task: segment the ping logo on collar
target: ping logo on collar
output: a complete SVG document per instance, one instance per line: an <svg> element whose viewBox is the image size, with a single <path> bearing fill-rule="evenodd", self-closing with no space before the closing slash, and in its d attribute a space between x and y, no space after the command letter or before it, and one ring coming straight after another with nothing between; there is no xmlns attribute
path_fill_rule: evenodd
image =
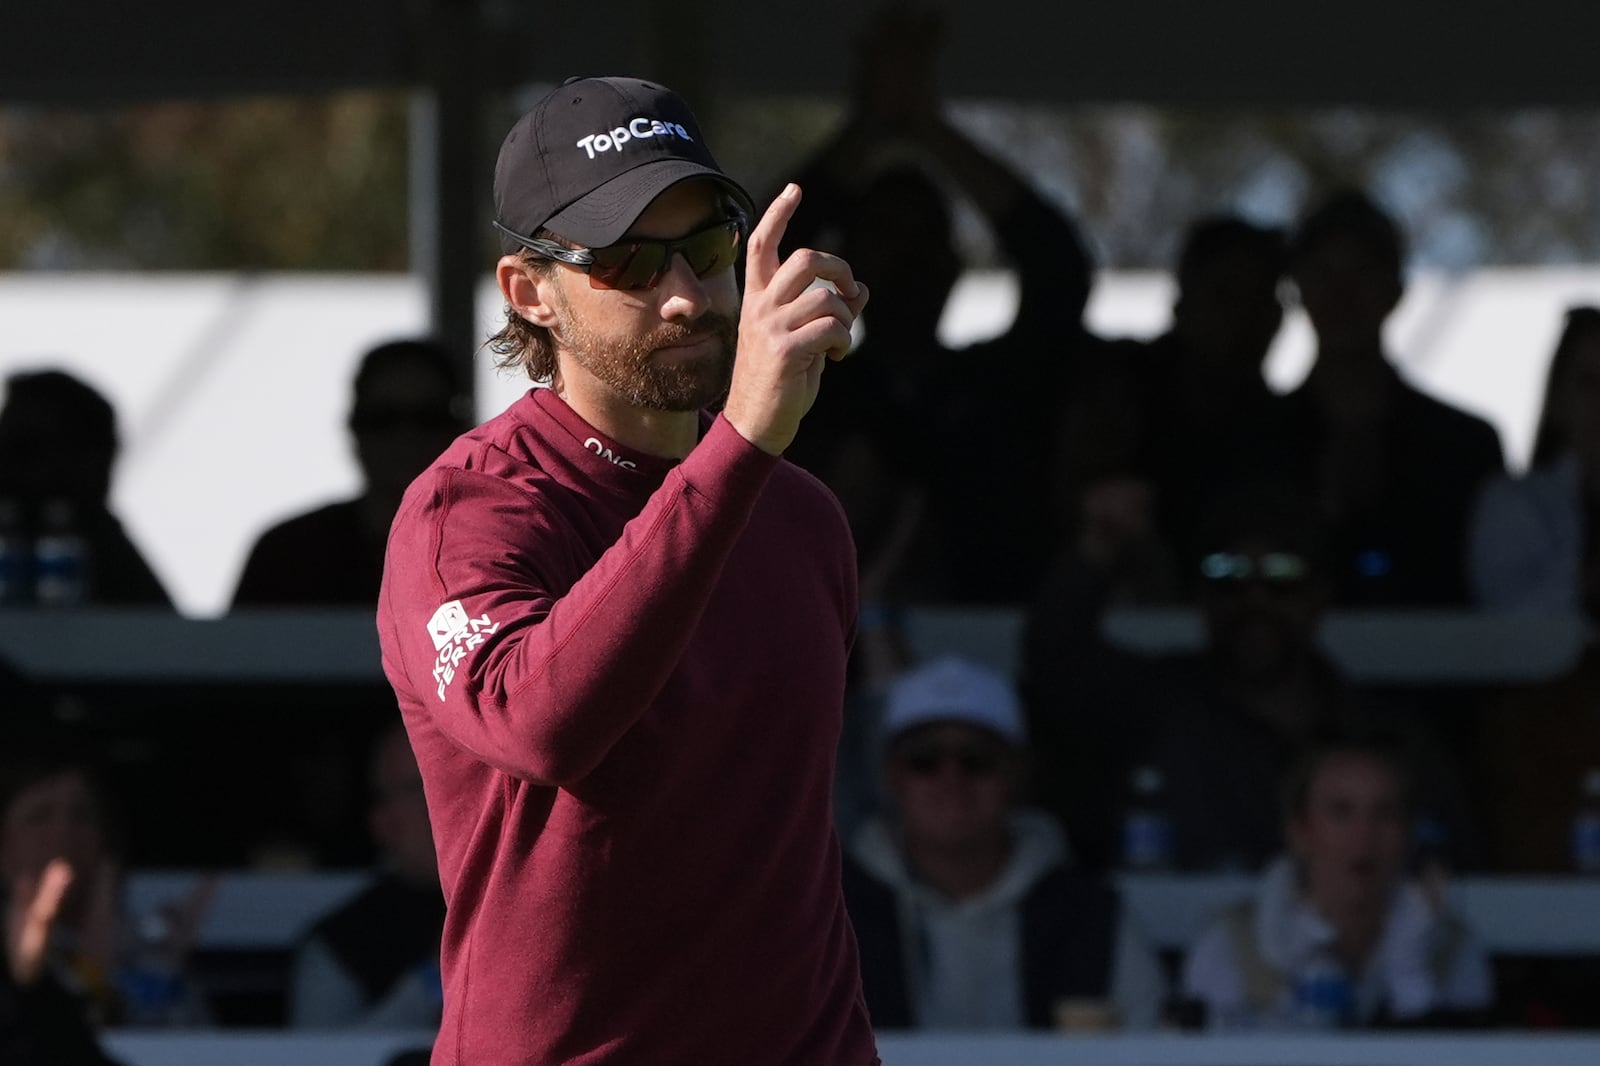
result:
<svg viewBox="0 0 1600 1066"><path fill-rule="evenodd" d="M624 458L615 452L596 437L591 436L583 442L583 448L605 459L614 465L628 469L637 469L637 462Z"/></svg>
<svg viewBox="0 0 1600 1066"><path fill-rule="evenodd" d="M447 691L468 651L481 645L487 637L500 629L499 622L492 622L486 612L477 618L470 618L460 600L452 600L440 606L427 623L427 630L438 653L432 674L437 686L437 695L441 702L445 701Z"/></svg>
<svg viewBox="0 0 1600 1066"><path fill-rule="evenodd" d="M620 126L610 130L591 134L575 142L575 146L584 149L589 159L596 159L597 153L613 150L621 152L626 144L633 140L664 136L680 138L687 141L694 140L683 125L642 117L632 118L626 126Z"/></svg>

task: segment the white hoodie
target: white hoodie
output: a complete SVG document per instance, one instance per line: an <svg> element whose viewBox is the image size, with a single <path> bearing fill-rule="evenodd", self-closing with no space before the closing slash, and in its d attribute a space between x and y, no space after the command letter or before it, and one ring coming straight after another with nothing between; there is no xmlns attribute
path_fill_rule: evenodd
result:
<svg viewBox="0 0 1600 1066"><path fill-rule="evenodd" d="M1068 859L1063 836L1053 820L1039 812L1022 810L1012 814L1013 853L996 881L982 894L953 901L912 875L887 821L870 819L854 835L851 854L870 874L895 889L902 926L900 941L907 955L902 964L917 1028L957 1030L1026 1028L1021 959L1021 901L1042 877ZM1167 992L1160 963L1123 908L1115 941L1110 988L1125 1029L1154 1028Z"/></svg>
<svg viewBox="0 0 1600 1066"><path fill-rule="evenodd" d="M1255 947L1264 963L1285 979L1277 1002L1265 1007L1250 1003L1247 961L1240 956L1232 923L1226 917L1218 919L1198 938L1185 962L1182 978L1183 995L1206 1002L1212 1027L1259 1027L1285 1023L1289 1017L1290 980L1315 962L1331 962L1336 930L1301 896L1292 859L1281 856L1264 871L1249 915ZM1489 962L1479 943L1447 914L1436 911L1416 884L1404 884L1395 892L1381 940L1366 969L1350 982L1356 1022L1369 1022L1385 1003L1396 1019L1416 1018L1435 1010L1471 1010L1488 1006L1494 994ZM1447 934L1453 941L1442 956Z"/></svg>

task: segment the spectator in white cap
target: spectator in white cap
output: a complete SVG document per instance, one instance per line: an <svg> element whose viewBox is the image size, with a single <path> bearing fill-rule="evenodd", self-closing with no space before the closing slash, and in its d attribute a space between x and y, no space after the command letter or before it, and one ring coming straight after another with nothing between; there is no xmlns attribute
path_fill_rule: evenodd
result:
<svg viewBox="0 0 1600 1066"><path fill-rule="evenodd" d="M1100 1027L1150 1028L1157 1021L1167 993L1160 961L1128 921L1114 888L1071 868L1064 837L1051 817L1016 804L1026 765L1026 731L1018 697L1010 680L992 669L952 656L908 670L889 689L882 727L885 814L865 823L852 839L844 871L846 898L860 947L864 990L875 1029L1047 1029L1089 1023Z"/></svg>

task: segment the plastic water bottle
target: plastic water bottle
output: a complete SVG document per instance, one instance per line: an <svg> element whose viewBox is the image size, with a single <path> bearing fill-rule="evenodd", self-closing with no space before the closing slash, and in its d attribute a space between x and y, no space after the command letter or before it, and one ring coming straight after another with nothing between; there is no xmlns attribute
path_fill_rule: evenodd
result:
<svg viewBox="0 0 1600 1066"><path fill-rule="evenodd" d="M1134 770L1131 779L1131 795L1123 825L1123 864L1126 869L1140 871L1157 871L1167 869L1173 864L1173 832L1164 797L1164 780L1159 767L1145 765Z"/></svg>
<svg viewBox="0 0 1600 1066"><path fill-rule="evenodd" d="M1573 821L1571 835L1572 865L1577 872L1585 874L1600 874L1600 768L1590 768L1582 778L1580 805Z"/></svg>
<svg viewBox="0 0 1600 1066"><path fill-rule="evenodd" d="M75 513L71 501L55 498L47 502L41 510L39 531L34 542L33 555L34 570L33 599L38 605L56 607L81 605L88 599L88 554L87 543L77 528Z"/></svg>
<svg viewBox="0 0 1600 1066"><path fill-rule="evenodd" d="M132 956L119 972L117 984L121 994L123 1013L122 1024L134 1027L162 1027L181 1023L185 984L171 945L171 927L165 916L156 911L140 917L135 926L136 940Z"/></svg>
<svg viewBox="0 0 1600 1066"><path fill-rule="evenodd" d="M26 604L31 600L31 554L29 542L23 531L22 508L16 499L0 498L0 607L11 607Z"/></svg>
<svg viewBox="0 0 1600 1066"><path fill-rule="evenodd" d="M1341 968L1331 960L1320 956L1313 960L1295 976L1292 988L1292 1021L1298 1027L1312 1029L1332 1029L1342 1027L1347 1019L1350 1003L1350 991L1349 984Z"/></svg>

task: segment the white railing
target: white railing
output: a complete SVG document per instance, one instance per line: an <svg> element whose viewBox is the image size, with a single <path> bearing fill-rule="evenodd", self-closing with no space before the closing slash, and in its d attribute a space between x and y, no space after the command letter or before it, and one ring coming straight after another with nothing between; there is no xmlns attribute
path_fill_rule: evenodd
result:
<svg viewBox="0 0 1600 1066"><path fill-rule="evenodd" d="M1600 955L1600 878L1568 877L1463 877L1448 888L1450 902L1494 954L1543 956ZM201 947L219 949L286 948L319 916L353 896L367 883L367 874L357 871L287 874L238 871L223 873L201 932ZM1249 894L1254 881L1245 875L1127 875L1118 878L1128 906L1147 936L1162 948L1182 949L1193 941L1222 906ZM203 874L187 871L137 871L129 877L128 903L137 914L187 895Z"/></svg>
<svg viewBox="0 0 1600 1066"><path fill-rule="evenodd" d="M40 681L197 683L382 682L373 611L257 610L213 620L187 619L160 611L100 609L0 611L0 656L24 675ZM1356 682L1518 683L1555 677L1574 663L1589 634L1582 617L1459 611L1331 611L1323 626L1323 643L1332 659ZM927 608L907 612L908 637L917 653L962 652L1014 673L1018 670L1025 615L1016 608ZM1103 630L1109 640L1131 650L1155 653L1195 650L1201 646L1204 632L1197 612L1187 609L1116 610L1107 615Z"/></svg>

